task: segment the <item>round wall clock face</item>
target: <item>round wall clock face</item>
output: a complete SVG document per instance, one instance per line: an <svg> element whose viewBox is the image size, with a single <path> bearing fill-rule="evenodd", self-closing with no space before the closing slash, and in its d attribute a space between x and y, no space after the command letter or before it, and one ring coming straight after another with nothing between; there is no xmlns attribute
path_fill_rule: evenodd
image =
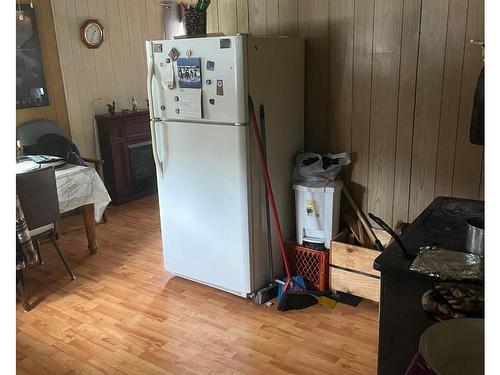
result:
<svg viewBox="0 0 500 375"><path fill-rule="evenodd" d="M83 43L89 48L98 48L102 44L104 37L104 30L102 26L99 21L95 20L88 20L82 25L81 30L81 38Z"/></svg>

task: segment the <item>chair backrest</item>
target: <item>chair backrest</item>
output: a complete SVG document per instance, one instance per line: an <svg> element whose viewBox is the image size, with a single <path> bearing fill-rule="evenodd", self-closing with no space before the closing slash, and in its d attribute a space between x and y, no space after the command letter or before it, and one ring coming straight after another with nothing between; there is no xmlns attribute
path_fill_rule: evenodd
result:
<svg viewBox="0 0 500 375"><path fill-rule="evenodd" d="M50 133L41 136L38 140L36 144L36 149L38 153L43 154L61 157L65 159L69 163L77 165L86 165L81 158L79 151L76 145L71 141L63 136L59 134L54 134Z"/></svg>
<svg viewBox="0 0 500 375"><path fill-rule="evenodd" d="M26 122L22 124L16 128L16 137L20 142L23 147L28 150L36 144L39 137L45 134L53 133L58 134L62 134L58 123L54 121L48 120L40 119L38 120L33 120Z"/></svg>
<svg viewBox="0 0 500 375"><path fill-rule="evenodd" d="M34 229L56 222L60 218L59 210L59 206L56 181L55 176L55 171L53 167L49 167L16 175L16 186L17 192L24 214L25 219L29 229Z"/></svg>

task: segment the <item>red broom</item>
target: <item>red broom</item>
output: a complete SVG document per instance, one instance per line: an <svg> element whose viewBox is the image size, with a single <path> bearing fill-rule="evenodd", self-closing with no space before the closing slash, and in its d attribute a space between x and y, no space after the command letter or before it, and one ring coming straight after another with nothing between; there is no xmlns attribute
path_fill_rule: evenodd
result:
<svg viewBox="0 0 500 375"><path fill-rule="evenodd" d="M306 308L317 303L317 299L307 293L306 289L301 285L293 280L285 246L283 235L279 221L277 210L272 189L265 155L260 136L252 99L249 95L248 99L250 116L250 122L251 126L254 130L256 141L258 148L268 196L272 210L275 228L278 235L279 244L285 267L287 279L283 288L283 292L278 304L278 310L283 311Z"/></svg>

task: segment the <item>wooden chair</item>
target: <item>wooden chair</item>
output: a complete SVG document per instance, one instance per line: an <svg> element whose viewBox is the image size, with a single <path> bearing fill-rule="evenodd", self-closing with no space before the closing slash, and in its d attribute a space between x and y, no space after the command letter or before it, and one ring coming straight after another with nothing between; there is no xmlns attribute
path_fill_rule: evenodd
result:
<svg viewBox="0 0 500 375"><path fill-rule="evenodd" d="M21 204L32 241L37 251L40 256L39 242L43 240L50 240L70 277L73 281L76 278L74 274L62 253L56 241L59 235L57 230L56 223L60 218L55 173L54 168L50 167L16 175L16 187L18 196ZM22 300L25 310L29 311L32 307L27 297L24 285L23 270L19 270L17 276L17 288Z"/></svg>
<svg viewBox="0 0 500 375"><path fill-rule="evenodd" d="M40 137L46 134L57 134L62 137L61 131L58 123L50 120L32 120L22 124L16 128L16 137L20 142L21 146L26 154L43 154L48 152L44 150L40 150L37 146L37 143ZM104 182L103 166L104 160L82 156L80 157L84 162L93 164L102 181ZM104 211L102 218L103 222L107 222L107 217ZM66 155L52 155L55 156L66 157Z"/></svg>

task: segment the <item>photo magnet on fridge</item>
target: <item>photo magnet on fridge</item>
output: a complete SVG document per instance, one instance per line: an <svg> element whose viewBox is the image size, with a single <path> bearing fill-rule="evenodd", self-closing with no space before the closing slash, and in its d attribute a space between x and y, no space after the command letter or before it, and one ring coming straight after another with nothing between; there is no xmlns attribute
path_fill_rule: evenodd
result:
<svg viewBox="0 0 500 375"><path fill-rule="evenodd" d="M206 69L210 71L214 71L215 65L216 64L212 61L208 60L206 63Z"/></svg>
<svg viewBox="0 0 500 375"><path fill-rule="evenodd" d="M201 89L202 87L201 62L200 58L177 58L177 70L179 85L180 88L194 88Z"/></svg>
<svg viewBox="0 0 500 375"><path fill-rule="evenodd" d="M178 50L174 47L172 47L172 48L169 53L170 54L168 54L170 58L174 61L176 61L180 54Z"/></svg>

